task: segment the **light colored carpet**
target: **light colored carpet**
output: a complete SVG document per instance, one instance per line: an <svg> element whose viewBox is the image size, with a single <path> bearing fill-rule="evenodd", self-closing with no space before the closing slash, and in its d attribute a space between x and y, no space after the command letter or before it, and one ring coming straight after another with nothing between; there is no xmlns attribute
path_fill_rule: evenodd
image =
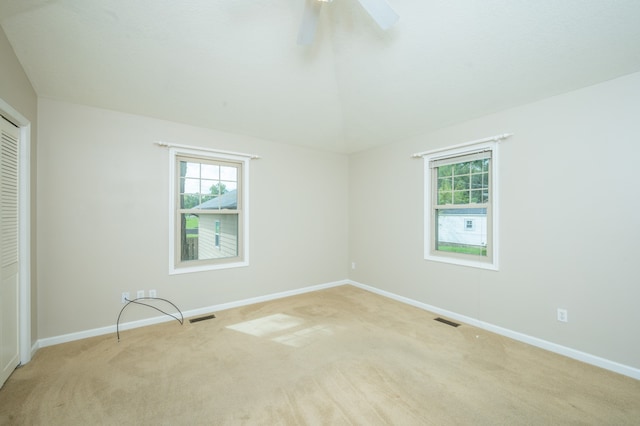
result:
<svg viewBox="0 0 640 426"><path fill-rule="evenodd" d="M288 425L292 424L371 425L548 425L553 424L640 425L640 381L590 366L466 325L456 328L434 321L435 315L350 286L344 286L216 313L216 319L183 325L173 322L123 332L119 344L114 334L40 349L31 363L17 370L0 391L0 423L20 425L66 425L115 424L160 425Z"/></svg>

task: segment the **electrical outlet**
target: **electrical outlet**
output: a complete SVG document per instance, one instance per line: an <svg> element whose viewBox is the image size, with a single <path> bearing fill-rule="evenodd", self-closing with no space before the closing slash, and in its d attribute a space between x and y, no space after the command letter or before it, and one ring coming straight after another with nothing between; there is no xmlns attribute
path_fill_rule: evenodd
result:
<svg viewBox="0 0 640 426"><path fill-rule="evenodd" d="M351 264L351 269L354 270L356 269L356 264L357 263L353 262Z"/></svg>
<svg viewBox="0 0 640 426"><path fill-rule="evenodd" d="M127 300L130 300L130 296L129 292L123 292L121 295L121 301L123 304L127 303Z"/></svg>
<svg viewBox="0 0 640 426"><path fill-rule="evenodd" d="M568 322L568 311L565 309L558 308L557 311L557 320L561 322Z"/></svg>
<svg viewBox="0 0 640 426"><path fill-rule="evenodd" d="M157 291L155 289L151 289L150 291L149 289L149 297L155 298L156 296L157 298Z"/></svg>
<svg viewBox="0 0 640 426"><path fill-rule="evenodd" d="M138 290L137 293L137 298L144 298L145 296L145 291L143 290Z"/></svg>

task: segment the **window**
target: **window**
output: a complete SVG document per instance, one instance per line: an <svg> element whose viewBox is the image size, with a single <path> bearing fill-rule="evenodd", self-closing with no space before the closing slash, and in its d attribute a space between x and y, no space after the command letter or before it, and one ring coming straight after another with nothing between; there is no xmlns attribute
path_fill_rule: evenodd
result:
<svg viewBox="0 0 640 426"><path fill-rule="evenodd" d="M248 217L247 210L248 198L247 194L248 158L214 154L204 151L177 149L171 149L172 184L171 205L171 259L170 273L180 273L243 266L248 265L247 242Z"/></svg>
<svg viewBox="0 0 640 426"><path fill-rule="evenodd" d="M220 249L220 220L216 220L215 223L215 246L219 251Z"/></svg>
<svg viewBox="0 0 640 426"><path fill-rule="evenodd" d="M497 225L496 203L497 195L496 175L497 145L496 141L480 144L468 145L461 148L435 152L425 156L425 179L426 183L425 254L425 259L492 269L497 269L497 249L496 245Z"/></svg>
<svg viewBox="0 0 640 426"><path fill-rule="evenodd" d="M465 219L465 230L469 231L473 231L475 228L475 223L473 219Z"/></svg>

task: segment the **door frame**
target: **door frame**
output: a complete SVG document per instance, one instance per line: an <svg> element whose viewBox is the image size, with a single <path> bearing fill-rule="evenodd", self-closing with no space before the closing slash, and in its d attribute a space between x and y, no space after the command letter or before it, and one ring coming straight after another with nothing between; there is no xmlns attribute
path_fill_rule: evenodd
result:
<svg viewBox="0 0 640 426"><path fill-rule="evenodd" d="M0 97L0 112L18 126L20 131L19 142L19 166L18 177L19 181L18 196L19 230L18 228L19 248L19 347L20 364L27 364L31 359L33 350L38 348L31 346L31 181L30 177L31 171L31 122Z"/></svg>

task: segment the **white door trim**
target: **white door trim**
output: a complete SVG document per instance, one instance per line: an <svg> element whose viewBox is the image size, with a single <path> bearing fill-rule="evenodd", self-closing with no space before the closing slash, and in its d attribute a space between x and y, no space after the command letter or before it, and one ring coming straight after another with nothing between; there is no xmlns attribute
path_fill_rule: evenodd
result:
<svg viewBox="0 0 640 426"><path fill-rule="evenodd" d="M31 278L30 274L31 268L31 213L30 168L31 122L2 99L0 97L0 113L20 127L19 154L19 261L19 338L20 364L27 364L31 359L32 354L31 339Z"/></svg>

